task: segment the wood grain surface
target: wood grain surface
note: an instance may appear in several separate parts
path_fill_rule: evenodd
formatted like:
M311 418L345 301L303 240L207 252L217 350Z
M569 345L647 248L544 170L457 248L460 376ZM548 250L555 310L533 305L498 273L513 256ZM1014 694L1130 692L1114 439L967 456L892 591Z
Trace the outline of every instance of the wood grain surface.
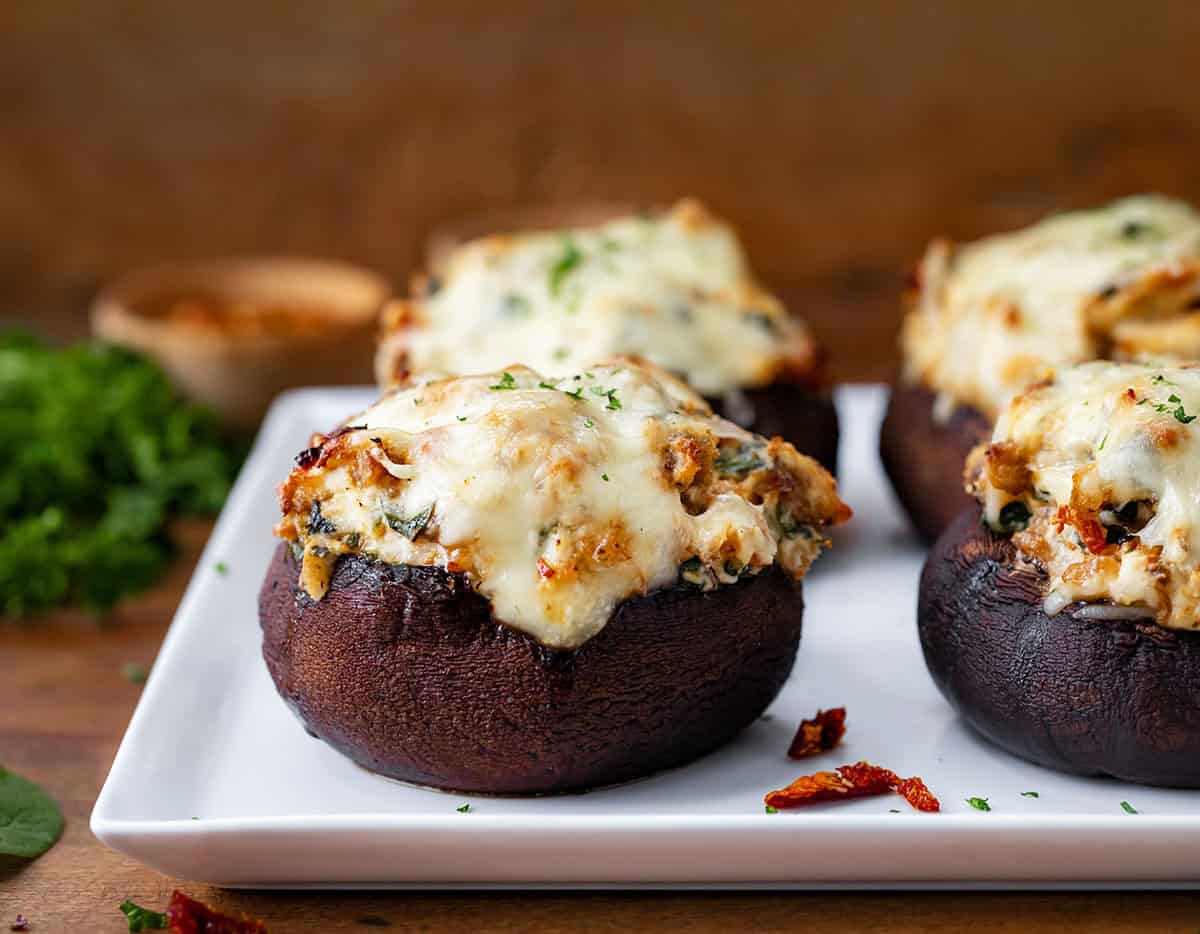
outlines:
M64 837L49 853L33 863L0 863L0 932L21 911L32 921L31 934L115 934L128 929L116 906L127 897L149 907L163 906L176 886L219 908L263 918L273 932L394 930L398 931L565 932L576 934L638 930L665 932L785 931L830 932L957 932L969 929L1011 932L1194 932L1200 929L1200 897L1182 894L946 894L518 893L298 893L230 891L163 877L104 847L87 830L90 811L141 689L121 676L122 664L132 661L149 667L211 525L195 520L176 527L182 555L160 587L125 604L107 620L65 611L29 624L0 626L0 762L44 785L61 803L68 819Z
M430 231L468 215L531 205L607 201L663 202L684 194L700 195L741 227L758 271L828 342L839 379L876 379L890 373L902 272L935 233L970 237L1026 222L1044 212L1141 190L1162 190L1200 202L1200 98L1191 79L1200 29L1200 4L1179 2L861 2L639 3L634 0L389 2L117 0L104 3L0 3L0 318L24 320L54 337L83 335L86 303L101 284L129 267L162 259L238 253L294 253L344 258L371 266L402 282L418 263ZM1200 931L1200 901L1188 894L339 894L235 893L159 876L100 846L87 831L88 815L140 690L120 676L123 662L151 663L209 526L182 525L183 555L163 584L102 621L64 612L30 624L0 624L0 762L46 785L69 817L64 840L34 864L0 864L0 931L20 910L36 932L122 932L121 899L161 905L176 885L216 905L262 916L274 931L729 931Z

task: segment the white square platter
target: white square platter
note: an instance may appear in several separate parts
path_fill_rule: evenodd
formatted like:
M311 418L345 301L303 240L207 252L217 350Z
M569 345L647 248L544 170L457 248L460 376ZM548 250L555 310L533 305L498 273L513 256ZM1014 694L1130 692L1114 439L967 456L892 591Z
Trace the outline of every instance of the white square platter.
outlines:
M326 430L373 400L369 388L295 390L276 401L226 505L170 629L92 816L92 830L103 842L168 875L230 886L341 887L834 887L1189 887L1200 883L1200 792L1153 789L1058 774L1010 757L970 732L944 703L926 673L914 628L916 589L923 553L911 537L882 473L875 442L886 393L881 386L847 386L836 394L843 427L842 496L857 512L805 582L805 629L796 671L767 715L725 748L689 766L631 784L581 795L528 799L470 798L395 783L367 773L308 735L276 695L261 658L256 596L272 550L271 528L278 515L274 489L313 430ZM890 795L767 815L761 797L802 773L863 759L924 778L943 803L943 813L924 816ZM798 764L783 755L799 719L831 705L848 707L848 734L838 751ZM989 799L988 814L967 806L968 796Z

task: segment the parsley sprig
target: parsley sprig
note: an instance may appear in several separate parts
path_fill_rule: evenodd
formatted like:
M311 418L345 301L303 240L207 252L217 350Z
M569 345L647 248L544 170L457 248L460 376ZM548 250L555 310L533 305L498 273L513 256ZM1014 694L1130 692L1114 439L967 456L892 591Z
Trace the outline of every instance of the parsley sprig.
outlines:
M1150 404L1156 412L1172 414L1176 420L1183 424L1189 424L1196 419L1197 415L1186 413L1182 398L1173 392L1169 395L1166 403L1153 403L1148 397L1144 397L1138 401L1138 405Z

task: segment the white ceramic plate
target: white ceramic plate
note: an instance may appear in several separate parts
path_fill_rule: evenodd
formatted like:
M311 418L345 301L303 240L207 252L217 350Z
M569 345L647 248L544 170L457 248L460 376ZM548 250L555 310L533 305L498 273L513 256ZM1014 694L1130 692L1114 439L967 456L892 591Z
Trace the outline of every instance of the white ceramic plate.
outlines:
M274 488L313 429L327 429L372 400L368 389L313 389L290 393L276 401L179 608L91 819L100 840L171 876L235 886L510 885L944 886L949 885L1178 885L1200 882L1200 794L1063 776L1013 758L986 744L956 720L927 677L914 630L915 593L922 553L909 536L879 466L875 439L885 393L878 386L841 389L843 495L857 513L807 580L805 631L796 671L770 712L732 744L692 765L633 784L581 795L535 799L467 798L395 783L367 773L308 735L276 695L261 659L255 596L273 547L270 530L277 516ZM944 804L941 815L919 815L894 795L766 815L762 794L814 768L831 768L860 758L924 778ZM796 764L784 756L799 718L837 704L848 707L848 738L834 753ZM990 813L970 809L964 798L987 797Z

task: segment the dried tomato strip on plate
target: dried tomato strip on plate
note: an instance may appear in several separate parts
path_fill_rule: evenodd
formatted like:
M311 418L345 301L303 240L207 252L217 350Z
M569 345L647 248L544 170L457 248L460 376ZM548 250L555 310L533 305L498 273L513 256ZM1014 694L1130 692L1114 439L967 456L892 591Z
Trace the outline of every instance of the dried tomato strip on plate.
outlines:
M826 710L819 710L814 718L802 721L788 750L787 754L790 758L799 759L831 750L838 745L845 733L846 710L843 706Z
M921 778L917 777L911 777L900 782L896 788L897 793L904 798L915 810L932 813L940 811L940 802L930 791Z
M896 791L917 810L928 812L940 811L940 804L918 776L902 780L891 770L861 761L852 765L841 766L835 772L823 771L800 777L785 788L769 792L764 798L766 806L778 809L791 808L822 801L845 800L852 798L881 795Z
M799 778L785 788L768 793L765 798L766 805L780 809L800 806L808 803L885 794L892 790L897 780L895 773L864 762L840 767L835 772L823 771Z

